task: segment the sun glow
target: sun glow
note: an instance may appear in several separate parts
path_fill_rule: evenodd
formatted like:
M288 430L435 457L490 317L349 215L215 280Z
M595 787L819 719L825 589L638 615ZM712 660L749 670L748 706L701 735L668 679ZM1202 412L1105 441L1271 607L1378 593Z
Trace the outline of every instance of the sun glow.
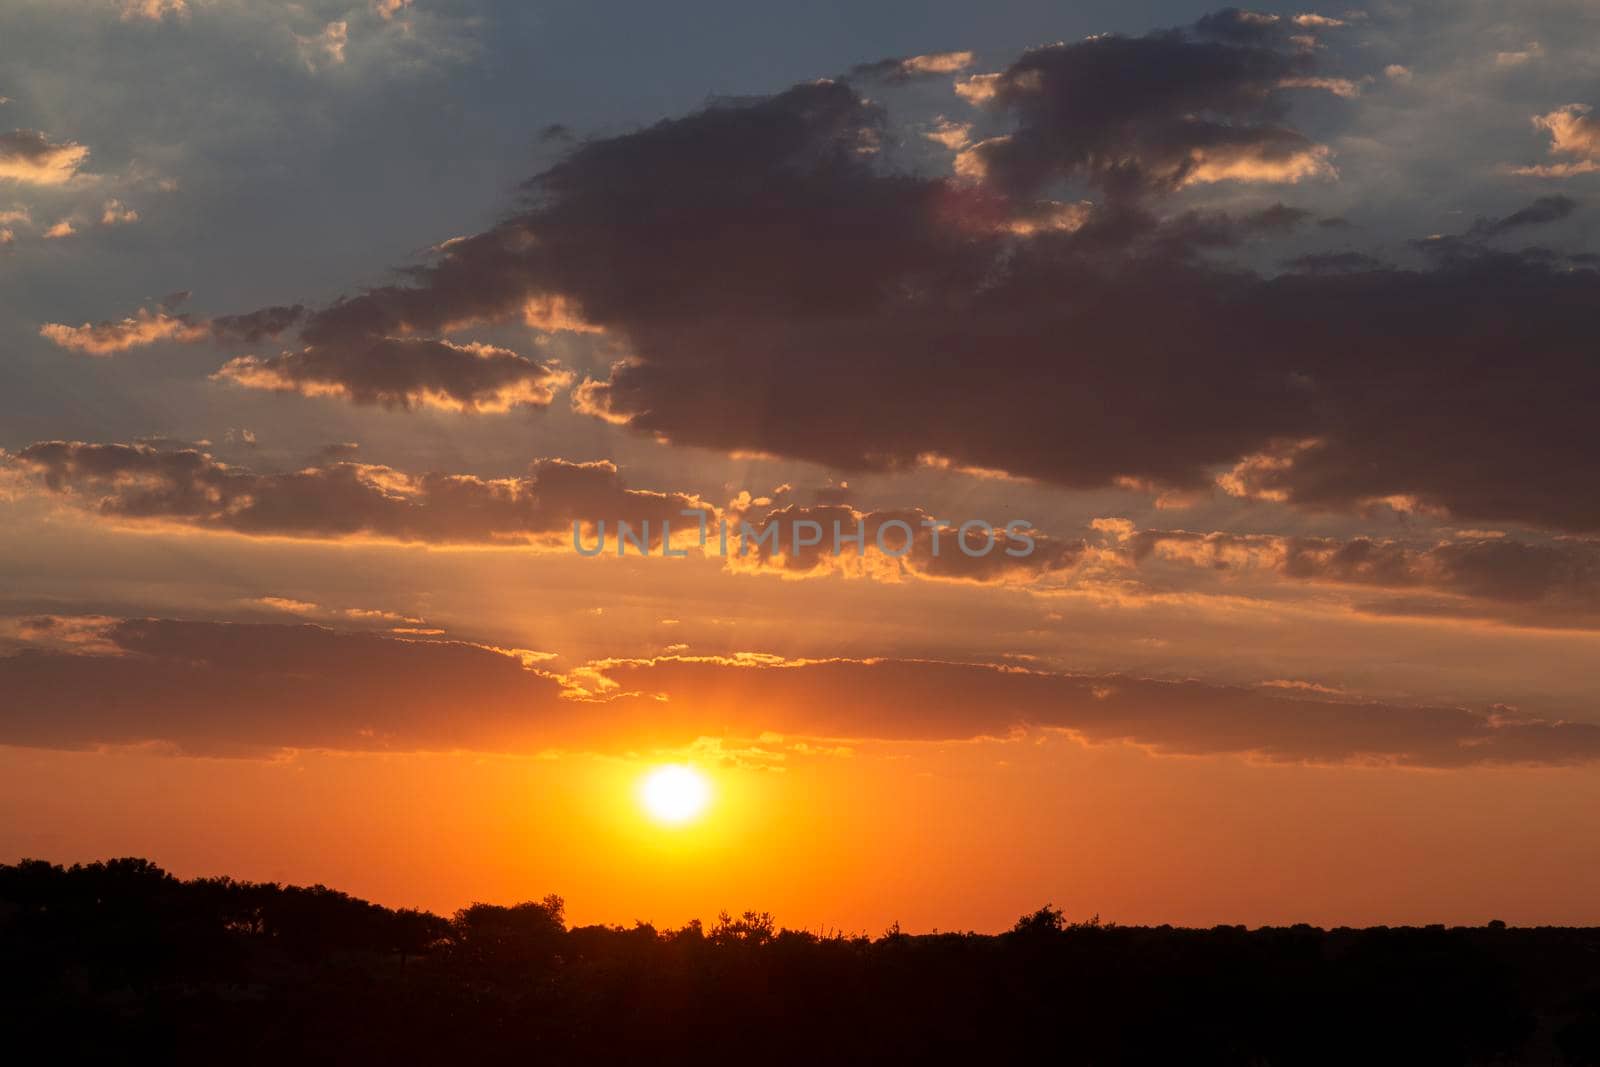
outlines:
M704 812L711 800L711 786L705 776L690 767L679 765L666 765L652 770L642 781L639 788L640 803L653 820L666 825L679 825L692 821Z

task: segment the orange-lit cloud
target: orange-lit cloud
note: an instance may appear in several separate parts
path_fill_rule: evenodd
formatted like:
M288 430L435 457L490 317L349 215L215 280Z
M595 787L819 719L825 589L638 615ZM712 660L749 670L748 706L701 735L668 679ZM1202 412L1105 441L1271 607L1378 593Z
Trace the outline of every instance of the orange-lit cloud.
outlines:
M1329 151L1325 146L1291 143L1287 148L1266 141L1237 147L1228 146L1197 149L1193 156L1193 166L1183 178L1185 184L1208 183L1226 181L1285 183L1291 184L1313 178L1332 178L1338 175L1328 159Z
M359 349L310 347L273 357L239 356L215 372L213 379L253 389L345 398L359 404L380 404L393 407L428 407L458 411L502 412L515 407L549 406L557 390L570 382L570 374L503 348L486 344L403 338L381 338Z
M1600 168L1600 123L1590 117L1591 107L1584 104L1572 103L1532 118L1533 126L1550 134L1550 154L1575 157L1573 161L1513 168L1515 173L1533 176L1562 178L1592 172Z
M869 77L894 82L925 76L953 74L969 67L975 59L971 51L950 51L903 58L893 58L858 66L851 72L853 76Z
M336 66L345 63L349 34L349 26L347 20L336 20L328 22L321 31L314 35L293 35L307 69L315 72L329 66Z
M0 134L0 180L47 186L64 184L74 177L88 157L90 149L73 141L52 142L43 134L36 131L17 130Z
M100 218L101 225L108 226L128 225L137 222L141 216L137 211L127 207L122 201L114 198L106 201L103 206Z
M162 341L191 342L210 336L208 328L184 315L174 315L161 308L153 311L141 308L133 315L116 322L86 323L79 326L51 323L40 326L40 335L64 348L94 356L112 356L133 348Z
M180 18L185 17L189 14L188 0L121 0L121 16L124 21L139 19L159 21L168 15Z
M153 309L143 308L120 320L76 325L48 323L40 327L39 334L61 347L95 356L114 356L132 349L161 342L192 343L210 339L226 342L254 342L277 335L290 326L302 313L299 307L270 307L246 314L206 320L173 311L163 304Z

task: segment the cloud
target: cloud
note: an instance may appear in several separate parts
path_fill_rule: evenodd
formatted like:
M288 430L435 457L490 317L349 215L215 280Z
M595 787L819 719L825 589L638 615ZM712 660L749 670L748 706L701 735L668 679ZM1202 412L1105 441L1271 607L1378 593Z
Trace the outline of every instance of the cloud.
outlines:
M30 649L0 659L7 707L0 733L9 743L70 748L151 741L167 742L185 752L224 755L264 755L286 748L535 751L563 707L556 677L526 668L520 657L477 645L383 637L372 633L338 633L314 625L228 624L122 619L101 630L114 654L88 655Z
M249 388L316 396L343 397L355 403L404 408L423 406L456 411L504 411L514 407L548 407L556 391L570 382L568 374L504 348L477 343L459 344L444 340L382 338L358 347L311 347L264 359L253 356L239 356L214 373L213 379Z
M1285 264L1290 270L1311 274L1330 274L1357 273L1378 270L1389 269L1388 265L1369 254L1351 251L1311 253L1292 258Z
M209 336L209 329L185 315L172 315L161 307L153 311L141 308L133 315L118 321L104 321L97 324L87 323L75 326L48 322L39 328L40 335L61 347L93 356L112 356L133 348L163 341L192 342Z
M77 231L71 219L61 219L46 229L43 233L43 238L53 240L74 236Z
M1284 39L1286 22L1280 15L1233 8L1226 8L1203 16L1195 23L1194 31L1199 37L1243 45L1263 45L1277 43Z
M1496 619L1525 626L1600 628L1600 543L1572 540L1535 544L1499 537L1475 536L1426 544L1362 537L1350 539L1150 529L1136 530L1130 525L1101 527L1110 533L1119 553L1133 567L1171 561L1229 576L1263 572L1293 580L1430 594L1433 601L1412 599L1397 607L1371 606L1390 614L1408 610Z
M854 76L881 80L893 83L900 82L923 76L953 74L970 67L975 59L971 51L951 51L904 58L892 58L858 66L850 72Z
M381 18L385 20L390 20L410 6L413 0L371 0L371 6L374 12Z
M1050 575L1070 571L1085 551L1083 540L1063 540L1049 536L1026 522L1007 532L1008 517L988 524L988 532L976 519L966 533L964 551L960 526L917 508L862 512L842 503L811 506L792 505L762 512L730 508L729 565L736 570L772 570L795 577L835 574L895 579L903 575L928 579L991 584L1031 585ZM749 555L741 555L740 522L745 522L760 535L770 535L770 541L749 537ZM862 545L847 540L860 534Z
M219 316L209 321L212 336L222 343L255 344L267 339L277 337L300 321L304 315L304 308L300 305L268 307L244 314Z
M1566 219L1579 208L1578 202L1566 196L1554 195L1539 198L1527 206L1503 218L1479 220L1469 232L1469 236L1484 237L1500 236L1510 231L1530 226L1545 225Z
M1295 76L1283 80L1278 84L1283 88L1301 88L1325 91L1346 99L1352 99L1361 95L1361 87L1359 83L1345 78L1322 76Z
M346 20L335 20L326 24L318 34L310 36L293 35L307 69L315 72L328 66L342 65L345 61L349 26Z
M1591 109L1589 105L1573 103L1532 118L1533 126L1549 133L1551 138L1550 154L1577 157L1575 161L1514 168L1513 173L1541 177L1566 177L1592 172L1600 168L1600 123L1589 117Z
M1315 76L1308 55L1283 50L1278 19L1233 10L1202 18L1192 34L1169 30L1135 38L1108 35L1031 50L991 80L965 83L968 100L1015 120L1014 130L971 147L967 171L1013 193L1031 194L1055 180L1081 178L1116 196L1135 196L1196 183L1232 181L1289 183L1334 175L1326 149L1282 122L1283 107L1275 92L1284 87L1353 88L1343 80Z
M937 123L923 134L926 139L941 145L952 151L959 151L969 143L972 125L968 123L959 123L941 117Z
M1494 59L1495 66L1501 69L1520 66L1540 57L1545 53L1542 46L1538 41L1532 41L1523 50L1497 52Z
M1131 742L1170 755L1250 754L1274 762L1336 763L1368 760L1408 766L1455 767L1481 764L1588 762L1600 757L1600 725L1523 719L1503 711L1480 712L1461 708L1326 702L1195 682L1163 682L1112 675L1062 674L969 664L899 660L834 660L797 664L750 656L734 665L722 659L668 659L604 664L602 674L622 691L666 697L665 719L679 703L695 702L783 734L844 739L952 739L1004 735L1024 727L1065 730L1089 743Z
M188 0L120 0L123 21L139 19L159 21L169 15L179 18L187 17L189 13Z
M1024 585L1071 571L1083 554L1084 541L1057 539L1022 521L1007 529L1010 517L966 529L963 551L961 529L918 508L861 512L842 504L772 508L769 497L753 503L746 494L724 513L692 494L629 489L612 463L535 460L524 477L497 479L442 473L413 475L380 465L353 463L354 444L325 447L311 465L291 472L263 473L217 461L202 443L152 439L130 445L54 441L36 443L12 455L0 453L3 467L26 476L39 491L112 522L174 525L251 536L332 540L355 539L434 544L533 545L570 552L574 523L580 524L585 547L598 542L597 523L605 522L606 547L615 552L619 520L647 534L652 551L660 552L665 522L675 527L674 540L684 550L698 549L698 521L682 512L696 509L706 517L706 553L723 556L730 570L810 577L834 573L893 581L903 577L988 584ZM225 442L254 448L253 432L228 430ZM722 551L719 518L728 521L728 546ZM835 524L842 538L838 556L832 555ZM862 544L847 540L859 531Z
M0 719L0 743L63 748L156 741L193 753L262 756L288 747L367 751L460 750L531 753L556 747L622 748L774 733L814 739L956 740L1005 736L1019 729L1060 730L1093 744L1129 742L1169 755L1247 754L1274 762L1375 762L1440 769L1490 764L1569 764L1600 759L1600 725L1542 720L1506 710L1323 701L1293 690L1252 689L921 660L793 661L767 656L601 661L565 677L539 668L536 657L476 644L340 632L313 625L244 624L128 619L96 622L86 650L38 644L0 658L0 685L8 710Z
M126 225L137 222L140 217L137 211L127 207L119 200L114 198L106 201L103 206L100 221L101 225L108 226Z
M444 632L439 630L419 630L425 620L390 610L366 608L336 608L288 597L276 596L263 596L251 599L249 604L277 612L308 618L326 618L385 626L392 632L418 633L423 632L435 634Z
M71 141L53 142L37 131L17 130L0 134L0 179L27 184L50 186L64 184L76 175L89 154L88 147Z
M187 314L175 314L171 309L188 296L176 294L154 309L140 308L132 315L119 320L73 326L57 323L46 323L40 327L39 334L61 347L95 356L113 356L134 348L162 342L191 343L212 339L222 342L254 343L279 334L294 324L304 314L300 307L268 307L245 315L223 316L209 321Z
M318 449L315 455L315 460L319 463L325 463L345 461L353 459L360 452L360 445L357 441L329 443Z
M815 461L843 472L912 470L931 453L958 469L999 472L1076 490L1136 484L1171 499L1222 484L1239 497L1357 513L1386 498L1468 518L1578 531L1600 529L1600 502L1577 489L1600 462L1600 445L1572 396L1600 390L1600 368L1585 358L1600 281L1592 263L1543 251L1502 252L1470 233L1427 244L1423 267L1397 268L1357 250L1304 251L1291 273L1259 274L1224 253L1291 234L1308 219L1303 210L1246 201L1230 212L1178 209L1178 187L1204 178L1305 176L1328 161L1318 144L1286 123L1282 79L1312 72L1310 59L1272 45L1235 44L1182 32L1095 40L1030 52L992 81L989 107L1015 127L963 150L983 165L967 176L899 170L862 146L883 140L885 112L845 83L820 81L761 98L722 101L634 132L580 141L527 185L527 205L488 231L452 242L406 278L310 312L300 327L301 349L269 361L248 357L221 372L225 380L413 407L437 396L452 406L505 407L487 363L556 387L561 372L506 353L485 362L446 338L475 324L522 321L532 306L542 328L600 331L622 360L572 390L576 410L677 445ZM1103 190L1093 203L1049 196L1068 178ZM1562 223L1546 204L1502 227Z
M44 491L115 522L169 524L248 535L330 540L357 538L411 543L569 546L574 522L627 519L636 529L647 520L657 542L662 519L690 528L681 510L706 506L692 495L627 489L610 462L574 463L557 459L536 460L523 477L495 479L440 473L412 475L379 465L338 462L281 473L261 473L222 463L201 449L53 441L31 445L10 457L10 466L32 477Z

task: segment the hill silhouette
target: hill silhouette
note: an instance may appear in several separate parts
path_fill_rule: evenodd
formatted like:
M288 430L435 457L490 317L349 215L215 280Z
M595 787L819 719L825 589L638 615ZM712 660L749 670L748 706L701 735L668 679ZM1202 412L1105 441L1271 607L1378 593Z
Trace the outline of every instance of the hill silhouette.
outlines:
M1339 1064L1600 1063L1600 929L1506 927L1185 929L1068 922L1060 910L1043 907L1000 935L888 931L877 937L825 936L780 928L769 914L752 912L674 929L567 925L559 896L507 907L476 903L449 916L381 907L334 890L209 878L180 881L144 859L121 859L66 868L35 860L0 867L0 1017L10 1054L135 1062L843 1063L960 1062Z

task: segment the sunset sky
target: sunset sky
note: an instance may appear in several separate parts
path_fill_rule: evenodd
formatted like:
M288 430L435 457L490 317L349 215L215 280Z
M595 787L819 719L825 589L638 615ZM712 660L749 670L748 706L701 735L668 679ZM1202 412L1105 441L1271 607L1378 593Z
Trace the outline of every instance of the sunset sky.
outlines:
M754 907L809 929L998 929L1045 903L1123 923L1600 923L1600 357L1600 8L1580 0L1429 2L1243 11L1161 2L637 3L517 0L6 0L0 17L0 862L145 856L176 873L327 884L386 904L448 909L563 894L573 922L681 922ZM915 530L905 556L792 550L801 522ZM695 543L685 509L777 530L788 551L725 555ZM641 801L641 781L665 764L693 768L710 802L674 823ZM967 520L1022 524L1034 551L970 557L950 545ZM615 554L614 525L666 520L685 556Z

